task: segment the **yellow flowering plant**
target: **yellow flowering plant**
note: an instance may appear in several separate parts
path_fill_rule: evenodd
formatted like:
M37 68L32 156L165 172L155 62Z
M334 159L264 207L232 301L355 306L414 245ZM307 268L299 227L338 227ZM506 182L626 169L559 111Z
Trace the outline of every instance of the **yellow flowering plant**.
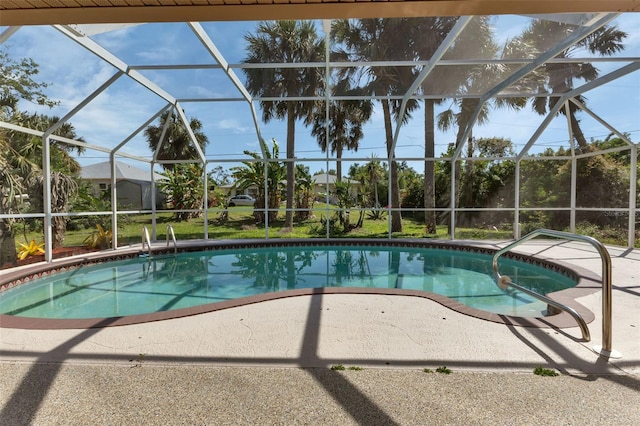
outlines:
M32 255L37 255L44 254L44 243L37 244L33 238L30 243L27 244L19 243L21 247L18 254L18 259L23 260Z

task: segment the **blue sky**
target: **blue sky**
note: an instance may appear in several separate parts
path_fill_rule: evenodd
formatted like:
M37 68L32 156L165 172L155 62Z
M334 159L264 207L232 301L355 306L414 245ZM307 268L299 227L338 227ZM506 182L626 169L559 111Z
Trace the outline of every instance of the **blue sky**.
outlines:
M43 110L34 105L22 104L22 108L63 116L115 73L115 69L50 27L23 27L4 44L13 57L32 57L40 66L39 80L52 83L46 90L50 97L60 101L60 105L52 110ZM123 77L90 103L71 120L78 134L94 145L114 147L160 109L165 102L127 77ZM190 28L184 23L139 25L92 36L94 40L130 65L191 64L213 64L214 60L198 42ZM244 102L216 102L212 103L183 103L187 117L196 117L202 122L210 143L206 153L209 159L243 158L243 150L258 150L256 134L248 105ZM636 143L640 137L640 71L627 76L587 93L588 105L593 111L620 131L629 133ZM142 74L178 98L211 97L241 97L221 70L141 70ZM505 137L511 139L517 149L525 144L544 118L527 109L516 113L504 110L492 110L489 124L474 127L474 137ZM230 64L241 63L245 56L244 34L255 31L257 22L214 22L201 24ZM421 157L424 152L422 111L416 111L412 120L402 128L396 152L397 157ZM365 127L365 137L358 152L344 155L355 157L384 156L384 130L380 105L376 104L374 117ZM629 35L625 41L627 49L616 56L627 57L640 57L640 13L623 15L615 21ZM569 146L565 117L557 117L541 136L532 152L538 152L547 147ZM309 130L299 123L296 129L296 156L325 159ZM509 16L494 17L497 39L503 41L518 34L530 18ZM268 140L275 138L280 144L284 155L286 132L285 122L273 121L267 124L260 123L261 135ZM605 138L609 131L586 114L581 114L582 127L587 138ZM137 136L122 150L145 158L151 155L142 136ZM455 139L455 131L436 133L436 155L442 154ZM89 152L79 159L83 165L108 160L106 153ZM627 63L598 63L602 75ZM309 163L313 171L328 167L324 162ZM243 73L236 68L237 75L244 81ZM422 172L419 163L413 163L417 171ZM344 163L343 168L345 174L350 163ZM582 51L574 56L589 56Z

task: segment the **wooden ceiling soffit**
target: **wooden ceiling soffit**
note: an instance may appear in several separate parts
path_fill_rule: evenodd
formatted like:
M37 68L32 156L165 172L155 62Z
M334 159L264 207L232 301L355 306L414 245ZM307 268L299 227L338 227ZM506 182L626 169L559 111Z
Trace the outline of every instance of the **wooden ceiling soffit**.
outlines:
M640 0L346 0L1 0L0 5L0 26L29 25L109 23L216 21L276 20L287 19L325 19L391 17L488 15L513 14L532 14L606 12L640 12Z

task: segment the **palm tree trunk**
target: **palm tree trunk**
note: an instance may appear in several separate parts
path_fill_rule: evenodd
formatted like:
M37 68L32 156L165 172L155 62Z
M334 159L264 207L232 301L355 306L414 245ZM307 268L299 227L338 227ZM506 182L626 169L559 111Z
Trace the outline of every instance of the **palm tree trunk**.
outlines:
M579 148L584 150L588 145L588 143L583 133L579 124L579 121L576 116L576 111L577 107L571 102L569 106L570 113L570 117L571 129L573 136L578 144Z
M424 167L424 196L425 218L425 234L436 234L436 212L428 210L435 208L435 172L434 161L429 161L425 160ZM435 101L431 99L425 99L425 158L433 158L435 155L435 128L434 107Z
M289 160L286 167L287 171L286 196L286 201L285 228L293 228L293 210L292 212L294 197L295 171L295 165L293 161L295 153L295 126L294 103L289 102L287 108L287 160Z
M375 198L375 203L374 207L377 208L381 207L380 206L378 192L378 180L377 178L372 181L373 183Z
M342 162L340 161L342 156L342 147L343 146L339 145L336 148L336 157L337 161L336 168L336 174L337 172L336 180L341 183L342 177Z
M7 222L12 219L2 219L0 222L0 266L17 264L17 257L15 236L11 224Z
M473 158L474 151L473 140L470 133L467 143L467 160L465 161L463 185L461 185L460 194L459 198L461 207L478 207L476 204L476 194L474 194L473 185L473 179L475 166L475 162L468 159ZM472 212L466 212L460 220L460 224L466 226L471 225L471 217L475 214Z
M400 204L400 194L397 170L397 164L395 160L391 160L390 163L390 186L389 190L391 194L391 208L394 209L399 208ZM388 158L392 158L392 150L393 136L389 103L387 100L382 100L383 112L384 116L387 151ZM391 215L391 232L402 232L402 221L401 212L397 210L392 210Z
M455 174L454 186L455 190L455 199L452 198L450 193L450 203L452 203L454 207L458 207L460 203L460 184L461 168L460 161L456 159L453 171ZM465 128L466 127L462 125L458 125L458 131L456 137L456 149L463 143L462 138ZM448 224L448 231L449 235L452 235L453 229L451 229L451 222L449 219ZM459 223L459 215L456 216L456 225L460 224Z

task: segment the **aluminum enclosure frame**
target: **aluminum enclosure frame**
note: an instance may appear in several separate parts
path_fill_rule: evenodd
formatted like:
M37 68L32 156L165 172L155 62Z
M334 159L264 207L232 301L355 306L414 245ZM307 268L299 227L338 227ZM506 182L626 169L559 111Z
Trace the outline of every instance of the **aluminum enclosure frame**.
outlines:
M142 75L138 70L150 67L130 65L121 60L73 26L63 25L53 25L57 30L116 69L116 73L71 110L54 125L44 132L38 132L8 123L0 122L0 127L40 136L43 142L43 159L45 212L35 217L43 217L45 224L45 260L52 261L51 217L76 214L51 213L49 181L50 183L49 148L51 139L105 152L102 148L78 141L73 141L53 135L53 132L117 80L125 75L166 102L165 106L113 149L108 150L112 167L112 211L113 247L117 248L117 215L122 212L117 211L115 176L115 156L127 156L121 149L147 126L168 109L177 114L190 133L191 140L199 156L199 162L204 166L204 181L206 182L206 164L222 162L218 160L208 160L200 148L190 127L182 106L192 102L210 102L243 101L248 104L254 124L257 139L261 140L260 126L254 103L263 100L275 100L279 98L252 98L233 70L247 65L232 65L227 62L198 21L186 23L240 93L240 97L231 99L178 99ZM514 214L514 235L518 238L520 232L518 224L519 212L525 210L519 205L520 161L530 159L526 154L558 112L570 102L588 114L626 142L631 155L631 179L629 191L629 209L616 209L629 215L628 236L628 246L633 247L635 243L635 225L637 190L636 186L638 143L634 143L619 131L574 98L579 95L640 69L640 57L616 59L629 61L628 65L561 95L561 99L548 114L522 150L516 156L516 172ZM448 209L451 213L451 238L455 240L455 217L457 212L470 210L455 206L455 163L460 160L462 149L483 104L498 96L502 90L541 65L559 60L554 57L560 52L615 19L619 13L603 13L588 18L581 30L532 60L517 60L525 66L497 85L479 96L471 96L479 99L480 103L452 159L438 158L451 162L452 173L451 184L452 203ZM416 89L439 62L447 48L463 30L470 17L463 17L454 31L432 60L424 63L422 73L407 92L398 98L402 103L403 111L409 99L424 99L429 97L415 94ZM576 160L585 156L572 151L572 179L571 232L575 232L575 212L582 210L595 210L576 208L575 201ZM323 67L327 70L346 65L330 62L327 54L327 60L321 63L303 64L308 66ZM19 27L8 27L0 36L0 44L10 39ZM326 96L291 98L291 100L321 100L334 99L327 92ZM162 145L161 141L152 161L136 158L149 163L152 175L157 162L157 153ZM393 145L397 142L402 127L400 119L396 124ZM153 202L153 237L156 235L155 202ZM266 67L302 66L300 64L270 64ZM208 239L206 206L203 210L205 218L204 236ZM379 160L391 162L399 159L392 155ZM295 158L298 162L318 160L305 158ZM34 217L33 215L11 215L11 217ZM269 237L269 227L267 222L265 239ZM189 65L163 67L178 69ZM586 60L582 58L572 58L574 62ZM151 190L155 196L155 181ZM381 97L372 96L367 99L380 99ZM384 62L380 65L388 65L393 62ZM265 152L262 159L267 162ZM447 209L434 209L438 211L446 211ZM406 64L416 66L415 62ZM350 62L350 66L359 65Z

